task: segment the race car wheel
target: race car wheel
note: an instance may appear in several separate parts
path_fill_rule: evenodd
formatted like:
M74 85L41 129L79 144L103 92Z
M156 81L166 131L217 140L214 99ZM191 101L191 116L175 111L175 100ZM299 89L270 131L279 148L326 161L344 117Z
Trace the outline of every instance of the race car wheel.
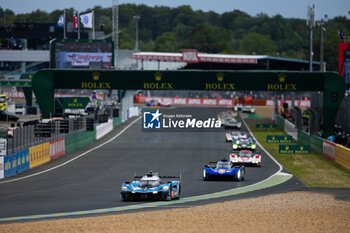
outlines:
M243 181L245 178L245 169L243 166L242 170L241 177L240 181Z
M236 177L236 180L240 181L241 179L241 170L238 170Z
M203 170L203 180L206 181L208 179L206 171L207 170Z

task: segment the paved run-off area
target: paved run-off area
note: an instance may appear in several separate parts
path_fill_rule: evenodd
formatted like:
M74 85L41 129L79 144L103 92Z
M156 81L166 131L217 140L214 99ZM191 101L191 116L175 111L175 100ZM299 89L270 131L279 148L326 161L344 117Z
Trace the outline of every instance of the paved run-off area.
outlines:
M130 213L92 217L50 220L29 222L0 224L0 232L144 232L207 232L211 231L222 232L338 232L349 232L350 226L350 202L336 199L332 195L328 194L316 193L303 191L280 194L276 194L250 199L236 200L213 204L196 206L189 208L173 208L143 212Z

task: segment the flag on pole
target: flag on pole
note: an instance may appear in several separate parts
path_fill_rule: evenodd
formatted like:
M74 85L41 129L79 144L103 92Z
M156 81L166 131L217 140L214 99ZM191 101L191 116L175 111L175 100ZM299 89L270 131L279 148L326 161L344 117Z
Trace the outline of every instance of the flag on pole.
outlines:
M85 28L93 28L93 15L94 17L93 13L95 12L91 12L86 14L80 15L80 20L84 27Z
M64 28L65 22L65 15L63 14L59 16L57 20L56 27L63 28Z
M77 12L73 14L73 27L76 28L78 27L78 16Z

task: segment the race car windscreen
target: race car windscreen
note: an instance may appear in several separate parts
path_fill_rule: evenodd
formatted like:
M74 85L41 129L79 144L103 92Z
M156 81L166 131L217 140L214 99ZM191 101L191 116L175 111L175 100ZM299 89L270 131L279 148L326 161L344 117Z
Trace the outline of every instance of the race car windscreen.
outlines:
M218 162L216 168L217 169L229 169L230 168L230 164L227 162Z
M159 185L160 185L160 184L159 180L141 180L139 183L139 187L155 187Z
M250 157L251 156L251 152L245 152L241 151L239 154L240 157Z

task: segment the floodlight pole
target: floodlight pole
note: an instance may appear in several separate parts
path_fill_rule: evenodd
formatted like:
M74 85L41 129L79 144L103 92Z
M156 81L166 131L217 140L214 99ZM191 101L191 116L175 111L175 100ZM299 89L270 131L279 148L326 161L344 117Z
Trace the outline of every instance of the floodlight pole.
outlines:
M112 27L113 31L112 31L114 46L115 49L114 54L114 69L117 69L117 64L119 45L119 41L118 43L119 37L119 15L118 4L118 0L113 0L112 13Z
M135 19L136 25L136 38L135 47L135 51L138 51L138 21L140 20L140 16L133 16L134 21Z
M315 14L314 12L315 6L314 4L310 4L308 7L307 14L307 25L309 28L309 71L311 72L313 69L312 65L313 59L312 57L313 55L312 41L313 35L312 31L314 26L315 26L315 22L314 17L315 19Z

